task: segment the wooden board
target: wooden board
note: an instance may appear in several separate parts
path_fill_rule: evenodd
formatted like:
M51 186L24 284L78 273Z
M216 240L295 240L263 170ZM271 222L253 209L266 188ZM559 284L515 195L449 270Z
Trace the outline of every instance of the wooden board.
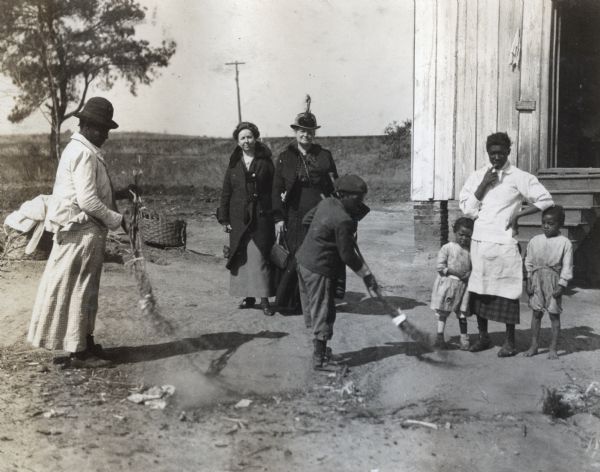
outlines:
M478 5L477 76L477 149L476 164L478 168L486 164L488 160L485 144L486 138L489 134L497 131L498 101L498 40L499 18L499 0L479 0Z
M523 5L523 15L521 89L520 100L537 102L535 111L521 112L519 118L518 167L526 171L535 173L538 167L540 120L540 96L541 76L543 12L545 0L527 0Z
M518 142L518 128L519 114L515 107L515 103L519 100L520 88L520 78L521 68L520 63L514 67L510 64L511 52L516 43L520 46L522 19L522 0L501 0L499 19L499 64L498 71L499 75L498 92L498 117L497 130L507 132L513 142L511 157L511 162L517 162Z
M469 175L476 169L476 130L477 108L477 54L473 52L477 50L477 0L458 0L457 50L456 106L455 175L454 198L458 198L461 189Z
M415 29L414 36L415 40L414 73L412 160L411 173L411 200L431 200L434 195L435 120L436 50L436 0L420 0L415 2Z
M436 67L435 127L434 190L434 200L447 200L453 197L454 171L454 141L455 119L456 59L457 6L457 0L444 0L437 3L437 26Z
M536 170L540 168L545 168L551 165L552 156L550 155L549 128L551 122L549 115L551 109L550 104L551 97L550 94L551 80L550 76L551 70L551 61L553 34L553 3L549 0L544 0L542 19L541 48L540 97L539 155Z

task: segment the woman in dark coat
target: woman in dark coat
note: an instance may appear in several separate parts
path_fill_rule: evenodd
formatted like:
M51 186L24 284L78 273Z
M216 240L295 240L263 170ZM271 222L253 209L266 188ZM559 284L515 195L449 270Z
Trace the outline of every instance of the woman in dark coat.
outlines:
M310 111L310 98L308 95L306 111L298 115L291 127L295 132L296 140L288 145L276 161L273 185L273 215L277 237L284 236L291 256L293 256L303 241L307 230L302 223L305 214L317 205L323 197L330 196L333 192L333 181L338 177L337 170L330 151L313 142L318 128L316 118ZM276 304L279 310L289 310L297 313L300 309L300 304L295 257L290 257L288 267L279 274L279 281L276 293Z
M271 192L274 168L271 158L271 153L267 146L258 141L260 134L258 128L250 122L241 122L232 133L237 145L231 156L229 164L225 174L218 217L219 221L230 235L230 251L226 267L231 272L230 295L244 297L238 308L253 308L256 302L255 295L261 298L261 308L266 316L275 314L269 303L268 297L273 295L273 287L269 259L269 253L274 241L274 230L271 206Z

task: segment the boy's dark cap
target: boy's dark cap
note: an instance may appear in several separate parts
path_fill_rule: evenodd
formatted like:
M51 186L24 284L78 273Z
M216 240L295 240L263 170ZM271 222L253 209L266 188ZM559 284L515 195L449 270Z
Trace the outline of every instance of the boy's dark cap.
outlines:
M362 178L356 175L352 174L348 174L341 177L336 180L334 186L335 186L335 190L341 192L366 194L368 190L367 185Z

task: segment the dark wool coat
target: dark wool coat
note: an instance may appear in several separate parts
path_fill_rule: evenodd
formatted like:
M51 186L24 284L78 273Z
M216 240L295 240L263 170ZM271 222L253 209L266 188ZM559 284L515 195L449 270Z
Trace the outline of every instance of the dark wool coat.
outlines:
M297 142L294 141L280 154L276 162L273 183L273 216L275 221L285 221L287 230L285 239L291 255L299 248L305 236L306 230L302 223L303 217L321 201L322 196L329 196L334 192L330 174L335 180L338 176L337 171L331 152L314 143L307 153L311 156L305 160L311 162L308 181L301 181L298 177L298 168L303 165ZM293 312L300 310L300 304L295 257L290 257L288 267L279 273L277 278L276 305L289 309ZM285 191L285 197L282 201L282 195Z
M334 190L330 175L335 179L339 176L330 151L317 144L313 144L308 151L310 158L314 165L310 170L309 181L303 182L297 178L297 167L302 164L297 142L288 145L286 149L280 154L276 162L273 183L272 205L273 209L273 216L275 221L285 221L287 228L287 240L290 250L293 254L303 241L305 229L302 224L303 216L318 204L323 196L330 196ZM281 195L285 192L285 197L282 201Z
M232 228L230 235L230 253L226 267L230 269L235 266L243 265L246 259L246 248L248 241L252 239L266 259L270 258L269 253L274 241L274 226L271 205L271 193L274 169L269 148L263 144L257 141L255 151L255 157L248 172L243 161L243 153L239 145L233 152L224 179L218 216L220 224L230 224Z

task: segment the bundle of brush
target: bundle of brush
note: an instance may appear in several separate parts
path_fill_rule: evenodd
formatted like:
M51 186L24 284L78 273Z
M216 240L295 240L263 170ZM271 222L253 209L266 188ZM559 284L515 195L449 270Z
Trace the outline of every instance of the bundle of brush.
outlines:
M392 322L413 341L426 351L432 351L437 350L434 346L431 338L428 333L422 331L409 321L405 313L399 308L394 308L382 295L379 287L373 291L367 286L367 290L370 296L380 302L386 310L388 315L392 318ZM360 250L356 241L355 240L354 247L356 253L365 267L366 265L365 260Z
M128 228L124 226L124 230L129 236L132 257L126 264L131 265L136 279L138 292L140 297L138 304L143 314L151 320L159 332L171 337L177 336L176 329L170 321L162 316L156 301L147 271L142 250L142 241L139 228L139 216L143 205L140 196L132 192L132 219ZM204 373L204 368L193 359L185 356L185 361L192 366L196 373L204 378L207 383L217 386L228 394L238 394L236 389L231 386L223 379L217 379L211 376L211 371ZM179 341L189 348L189 352L194 352L196 346L189 340L185 339ZM136 174L135 185L138 185L138 174Z
M395 308L383 297L379 288L378 288L373 292L368 288L369 295L379 301L385 308L388 315L392 318L392 322L413 341L423 348L428 351L436 350L429 334L421 330L408 320L408 318L404 312L399 308Z
M129 228L124 228L129 235L132 259L128 262L132 267L136 279L138 291L140 296L139 306L144 315L155 315L156 303L153 293L151 284L146 270L145 261L142 251L142 243L139 228L139 214L142 204L141 198L137 194L133 193L133 200L132 217Z
M148 274L146 268L145 259L142 250L142 241L139 226L139 218L140 212L143 207L141 197L133 192L132 203L132 217L129 228L123 227L129 236L131 252L131 259L127 262L132 268L137 284L138 293L140 298L138 304L143 314L153 321L162 332L168 335L175 335L175 330L169 321L162 317L159 311Z

